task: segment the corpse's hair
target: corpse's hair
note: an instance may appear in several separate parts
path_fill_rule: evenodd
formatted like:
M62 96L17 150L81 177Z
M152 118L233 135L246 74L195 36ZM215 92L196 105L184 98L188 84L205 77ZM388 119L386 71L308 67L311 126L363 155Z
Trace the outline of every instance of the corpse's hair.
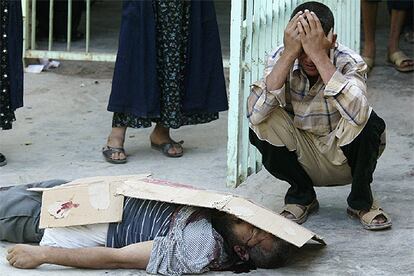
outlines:
M242 243L236 236L233 232L234 227L238 224L242 223L243 221L235 216L224 212L216 211L212 211L211 220L213 227L223 238L224 242L225 250L231 260L231 262L235 262L240 261L238 257L234 252L233 247L236 245L241 245Z
M267 268L265 269L278 268L284 266L287 264L294 250L294 246L283 240L275 237L272 244L272 248L269 251L261 249L259 245L252 247L249 251L250 260L259 268Z
M321 3L314 1L309 1L311 2L306 2L296 7L292 13L291 18L290 16L291 20L297 12L301 11L305 11L306 9L310 11L313 11L319 19L320 21L325 34L328 35L329 31L334 27L334 17L332 12L329 7Z
M285 265L290 257L294 247L285 241L274 236L274 239L271 250L267 251L257 245L249 249L250 260L248 261L250 268L277 268ZM236 225L244 222L244 221L232 215L218 211L213 211L211 218L211 221L214 229L223 237L225 249L231 261L230 262L234 264L241 261L233 249L234 246L243 244L234 233L233 230Z

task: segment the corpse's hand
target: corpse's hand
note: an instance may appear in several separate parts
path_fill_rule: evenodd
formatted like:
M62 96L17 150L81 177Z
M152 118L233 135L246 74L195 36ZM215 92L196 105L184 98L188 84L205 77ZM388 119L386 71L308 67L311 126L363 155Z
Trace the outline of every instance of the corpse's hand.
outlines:
M298 29L301 43L304 51L312 60L316 64L319 59L324 56L327 56L330 48L333 46L333 31L331 30L327 37L325 34L319 19L315 13L305 10L304 14L299 16L297 24Z
M286 27L284 31L284 36L283 40L284 44L284 54L288 55L294 59L298 58L301 53L302 49L301 41L298 26L298 22L299 16L300 16L304 13L300 10L289 22Z
M37 267L43 264L42 258L43 254L42 252L43 248L39 246L35 246L19 244L8 249L6 259L8 260L9 264L17 268L26 269L32 269Z

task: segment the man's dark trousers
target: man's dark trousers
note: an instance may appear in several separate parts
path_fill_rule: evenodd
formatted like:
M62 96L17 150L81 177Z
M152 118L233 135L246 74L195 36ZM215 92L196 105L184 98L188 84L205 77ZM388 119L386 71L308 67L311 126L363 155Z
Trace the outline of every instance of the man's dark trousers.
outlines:
M380 142L380 138L385 129L385 122L373 110L369 119L361 133L349 144L341 147L344 154L351 169L352 179L351 191L347 200L350 207L357 210L369 210L373 202L373 198L371 188L372 176L376 166L379 154ZM291 186L288 190L285 199L285 204L309 205L316 197L312 181L297 159L297 155L294 151L290 151L285 147L278 147L259 139L255 133L250 129L249 137L251 143L262 153L262 162L264 166L271 174L277 178L288 182Z

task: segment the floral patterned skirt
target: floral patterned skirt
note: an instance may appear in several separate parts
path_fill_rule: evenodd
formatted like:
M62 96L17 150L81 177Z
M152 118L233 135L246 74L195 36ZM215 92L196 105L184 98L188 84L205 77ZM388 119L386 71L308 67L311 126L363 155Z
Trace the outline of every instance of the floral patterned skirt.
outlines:
M15 116L11 106L9 71L8 44L8 35L7 30L8 18L8 4L7 0L0 0L0 129L4 129L4 130L12 128L12 123L15 119Z
M155 14L157 37L157 68L158 80L160 88L160 116L155 118L145 118L126 113L114 113L112 127L125 127L140 128L151 127L152 122L159 123L164 127L176 129L184 125L190 125L206 123L218 119L218 113L186 114L182 112L182 102L184 87L184 76L186 61L187 45L189 33L190 9L190 5L191 1L175 0L166 1L162 0L153 0L153 5Z

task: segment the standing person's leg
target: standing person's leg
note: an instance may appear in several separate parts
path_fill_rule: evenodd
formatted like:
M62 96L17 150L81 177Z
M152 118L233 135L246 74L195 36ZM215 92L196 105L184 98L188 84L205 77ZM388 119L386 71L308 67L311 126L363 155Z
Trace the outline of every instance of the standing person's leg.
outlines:
M183 154L183 149L181 145L182 145L183 141L177 142L176 142L171 138L170 133L170 128L166 127L164 127L161 123L157 123L153 131L150 136L150 139L152 148L163 151L167 156L172 157L181 157Z
M64 180L53 180L43 182L25 185L14 186L5 188L0 188L0 240L19 243L26 242L39 242L43 235L43 230L38 229L40 215L41 199L41 193L39 192L27 191L28 188L37 187L47 188L66 183Z
M157 58L157 67L158 81L160 88L160 106L161 114L160 118L156 120L156 125L150 136L150 139L152 148L162 151L166 156L173 157L181 157L183 154L182 142L175 142L170 135L170 128L178 128L182 126L182 99L184 88L184 77L185 71L188 39L189 35L190 13L191 2L176 0L167 2L163 1L155 0L156 20Z
M378 5L378 1L361 0L361 6L363 23L364 37L364 44L362 52L362 55L370 70L374 65L375 55L376 49L375 40L376 26L376 22Z
M117 126L113 124L112 129L110 134L108 137L106 146L102 150L103 155L108 162L118 164L125 163L127 160L127 156L125 152L124 147L125 138L127 127L125 126ZM114 116L113 122L117 120L115 119L123 115L115 113Z
M398 71L405 72L414 71L414 60L405 55L400 49L399 44L400 37L405 21L407 14L407 9L409 9L409 1L388 1L389 8L391 9L391 17L390 30L388 44L388 57Z
M371 189L371 184L373 180L373 173L374 173L379 155L381 142L381 136L385 130L385 123L373 110L366 125L360 134L348 145L341 147L349 165L351 167L352 181L351 191L347 200L349 207L354 210L358 211L358 216L361 217L367 213L372 209L374 201ZM387 223L387 219L385 215L379 213L372 218L371 225L377 225Z

